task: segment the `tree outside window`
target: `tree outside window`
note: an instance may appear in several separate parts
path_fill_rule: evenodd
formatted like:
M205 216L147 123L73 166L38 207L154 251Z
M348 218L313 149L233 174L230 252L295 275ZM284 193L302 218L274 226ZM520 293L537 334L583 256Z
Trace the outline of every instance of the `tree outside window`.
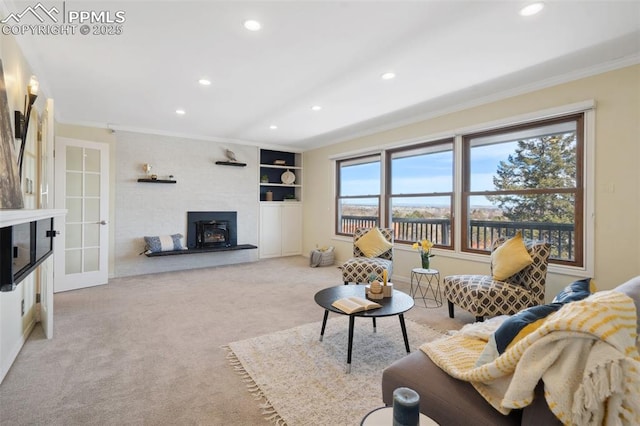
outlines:
M520 230L526 238L548 241L552 247L551 258L557 262L582 266L582 202L583 196L582 173L582 115L569 117L486 133L466 136L464 140L464 162L468 167L463 183L463 217L467 218L463 235L463 251L488 251L492 240L501 235L509 236Z

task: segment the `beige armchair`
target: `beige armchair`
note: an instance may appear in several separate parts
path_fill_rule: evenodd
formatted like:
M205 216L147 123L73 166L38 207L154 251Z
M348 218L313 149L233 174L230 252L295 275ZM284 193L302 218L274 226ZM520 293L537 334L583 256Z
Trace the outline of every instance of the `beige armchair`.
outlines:
M532 306L544 304L547 269L550 252L550 244L537 241L524 244L533 261L529 266L502 281L495 280L489 275L453 275L444 277L444 294L448 302L449 317L454 318L454 304L475 315L477 321L483 321L484 316L511 315ZM504 242L507 238L500 238L492 244L492 252Z
M379 228L380 232L386 241L390 244L390 248L375 256L367 256L363 250L359 247L361 241L372 228L357 228L353 237L353 257L346 261L341 267L344 284L353 283L369 283L369 277L372 273L376 274L378 280L382 280L383 273L386 269L388 279L390 279L393 269L393 230L389 228ZM383 249L373 251L382 251Z

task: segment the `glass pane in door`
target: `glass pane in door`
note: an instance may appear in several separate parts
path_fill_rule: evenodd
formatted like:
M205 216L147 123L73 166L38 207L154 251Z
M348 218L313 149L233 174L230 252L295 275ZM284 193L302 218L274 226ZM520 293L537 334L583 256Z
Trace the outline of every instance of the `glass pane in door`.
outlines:
M66 218L66 228L65 249L66 255L65 272L69 274L89 272L99 270L100 248L100 229L101 225L100 208L100 150L83 147L67 146L66 157L66 174L67 182L66 186L65 205L68 211Z

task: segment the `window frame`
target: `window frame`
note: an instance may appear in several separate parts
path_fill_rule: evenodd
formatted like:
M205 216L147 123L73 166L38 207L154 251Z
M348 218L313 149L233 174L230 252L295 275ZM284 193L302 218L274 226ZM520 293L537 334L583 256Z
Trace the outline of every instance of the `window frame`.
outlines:
M527 112L517 115L508 116L455 128L434 134L394 141L371 148L367 148L357 151L345 152L330 156L334 163L341 160L349 160L363 156L380 155L383 166L381 170L381 179L383 190L381 194L384 201L380 206L379 216L382 223L388 223L389 213L388 185L386 174L387 161L386 152L402 148L410 149L415 146L450 137L454 137L454 191L452 219L452 236L453 248L436 248L436 252L440 256L463 260L479 262L489 262L490 254L484 251L474 252L461 250L462 244L462 230L466 225L462 214L463 172L463 147L462 138L468 135L496 131L502 131L507 128L528 124L539 125L544 122L565 119L571 116L582 116L582 121L575 130L581 134L582 147L577 154L576 177L580 177L581 184L576 186L582 191L582 199L580 203L576 202L582 213L575 214L576 230L576 240L581 245L580 254L576 251L575 262L566 262L554 259L549 262L549 272L572 276L585 274L590 275L594 274L595 246L593 236L595 232L595 150L596 136L595 131L596 121L595 100L589 99L583 101ZM398 242L397 248L403 251L411 251L411 245ZM352 234L343 233L339 235L351 238ZM333 214L337 221L337 209Z
M469 246L469 216L471 207L468 202L472 196L500 195L508 194L521 195L527 195L557 193L574 194L575 198L574 205L574 261L558 259L554 258L548 262L562 265L580 267L584 267L584 225L583 221L585 205L584 170L584 153L585 149L584 130L585 113L575 113L546 119L499 127L489 130L472 133L465 133L462 137L462 159L461 164L462 188L460 192L461 216L462 223L460 233L460 252L488 254L490 250L475 249ZM537 188L506 191L473 191L469 190L471 183L471 141L476 138L497 135L511 132L531 129L565 122L576 122L576 182L574 188Z
M456 203L455 189L456 151L455 137L448 137L426 142L421 142L390 149L384 152L385 169L387 173L383 182L384 188L386 226L394 229L395 235L395 229L393 225L392 203L392 198L449 197L451 201L449 226L450 230L449 245L437 243L433 247L451 250L454 250L455 234L455 226L454 215ZM452 186L451 191L443 192L410 193L406 194L393 194L392 189L393 179L392 175L393 171L392 166L394 154L411 151L417 151L422 149L435 147L441 145L451 145L452 162L451 177ZM403 244L412 244L416 241L410 240L404 240L394 236L394 241Z
M380 227L384 216L383 210L385 209L382 203L383 198L382 189L384 176L383 165L383 153L372 153L341 159L336 161L335 211L334 218L334 231L336 235L347 236L352 236L352 233L341 232L341 211L340 206L343 199L365 199L377 198L378 205L377 223ZM366 194L347 196L341 195L341 176L342 164L347 163L354 163L361 162L363 164L377 161L365 161L368 159L376 159L380 166L380 189L378 194Z

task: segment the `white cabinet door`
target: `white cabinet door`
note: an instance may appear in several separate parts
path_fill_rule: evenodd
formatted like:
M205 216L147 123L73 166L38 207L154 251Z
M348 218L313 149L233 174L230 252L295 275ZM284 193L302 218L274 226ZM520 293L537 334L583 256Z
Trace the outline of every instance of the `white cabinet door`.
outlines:
M282 206L282 256L300 255L302 251L302 206L297 203L284 203Z
M260 258L276 257L281 256L282 232L282 215L281 206L277 204L260 204L260 213L259 248Z
M265 258L296 255L301 254L302 248L302 206L298 203L275 202L271 203L261 203L260 210L260 232L259 244L260 258Z

